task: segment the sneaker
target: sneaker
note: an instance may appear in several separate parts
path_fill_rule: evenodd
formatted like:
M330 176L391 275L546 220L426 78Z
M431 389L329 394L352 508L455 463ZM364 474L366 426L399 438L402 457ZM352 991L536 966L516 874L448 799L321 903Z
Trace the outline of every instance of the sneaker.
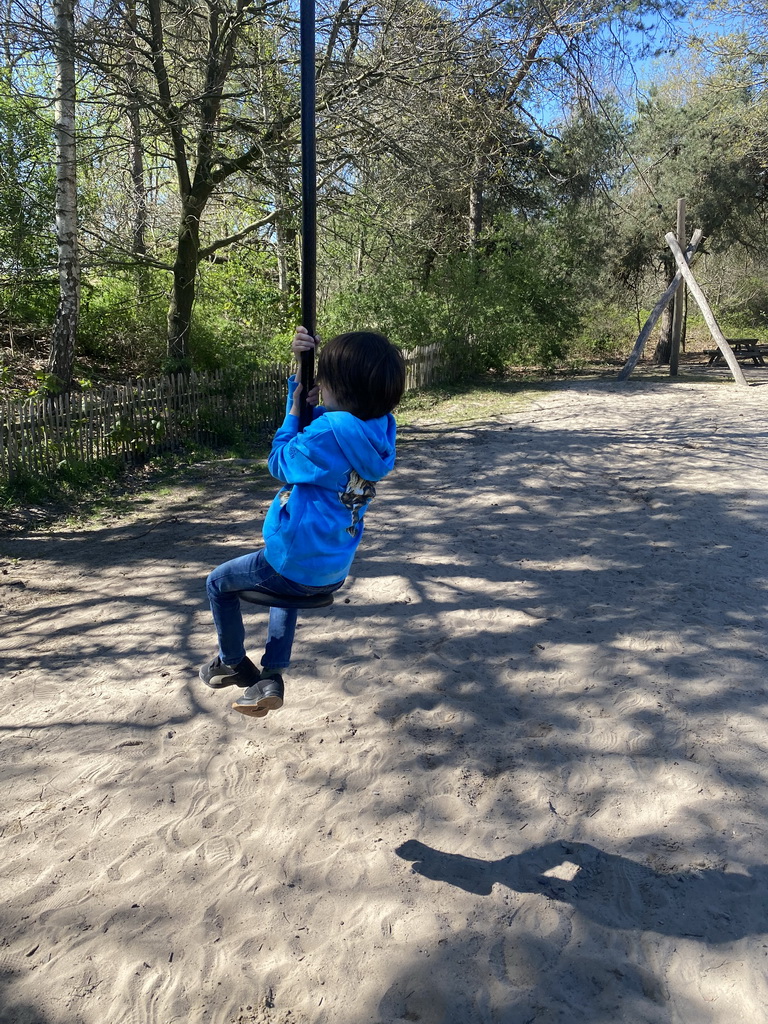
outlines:
M224 663L218 655L214 660L202 667L199 672L199 678L208 686L215 689L222 688L232 685L247 687L251 686L258 681L260 674L256 666L246 657L234 666Z
M262 676L260 680L247 688L239 699L232 704L233 709L252 717L263 717L269 710L276 710L282 707L284 694L284 683L281 675L277 674Z

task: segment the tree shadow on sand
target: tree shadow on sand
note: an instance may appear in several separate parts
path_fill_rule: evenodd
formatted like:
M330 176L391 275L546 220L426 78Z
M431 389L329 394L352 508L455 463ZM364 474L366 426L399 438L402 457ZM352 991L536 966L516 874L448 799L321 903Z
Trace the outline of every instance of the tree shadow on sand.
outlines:
M50 1018L38 1008L26 1002L18 1001L12 995L12 984L21 975L20 971L3 968L0 968L0 1024L49 1024Z
M423 877L447 883L474 894L488 896L496 883L520 893L541 893L550 899L566 903L600 925L616 929L631 929L700 940L717 945L768 932L768 866L754 865L749 876L717 870L695 870L665 874L618 855L607 853L587 843L556 841L496 860L489 861L438 851L416 840L408 840L394 851L403 859L412 862L412 870ZM561 869L563 877L549 873Z

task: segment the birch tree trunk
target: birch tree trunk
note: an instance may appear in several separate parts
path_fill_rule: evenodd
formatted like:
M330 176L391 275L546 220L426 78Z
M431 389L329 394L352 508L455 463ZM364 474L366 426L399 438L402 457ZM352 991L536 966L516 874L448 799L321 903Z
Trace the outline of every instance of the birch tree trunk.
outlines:
M56 167L56 199L55 220L58 251L59 301L52 333L48 370L65 388L71 384L73 371L80 302L80 268L78 246L77 177L75 127L76 85L74 51L74 0L53 0L55 37L54 46L56 61L55 118Z

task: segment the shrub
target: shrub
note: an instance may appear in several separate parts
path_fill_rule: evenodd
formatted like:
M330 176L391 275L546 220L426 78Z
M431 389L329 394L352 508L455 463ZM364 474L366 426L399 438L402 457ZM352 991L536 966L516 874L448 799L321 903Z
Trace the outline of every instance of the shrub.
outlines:
M131 367L137 373L152 373L160 370L165 351L167 299L167 277L160 273L136 270L113 275L91 276L83 281L78 339L79 353L122 368Z
M322 317L327 333L366 327L383 331L396 343L407 349L440 340L457 371L467 374L489 369L501 371L509 364L553 366L564 355L579 326L577 304L553 251L552 239L547 234L531 235L511 219L486 238L481 251L460 253L438 263L425 290L412 285L408 267L392 267L344 291L326 306Z

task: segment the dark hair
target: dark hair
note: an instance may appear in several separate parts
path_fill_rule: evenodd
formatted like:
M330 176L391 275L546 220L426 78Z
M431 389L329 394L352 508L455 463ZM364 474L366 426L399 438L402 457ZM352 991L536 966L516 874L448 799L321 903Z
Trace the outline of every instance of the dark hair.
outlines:
M317 381L331 389L341 408L364 420L380 417L392 411L399 402L405 387L405 363L399 350L384 336L376 332L358 331L338 335L326 343L318 356Z

